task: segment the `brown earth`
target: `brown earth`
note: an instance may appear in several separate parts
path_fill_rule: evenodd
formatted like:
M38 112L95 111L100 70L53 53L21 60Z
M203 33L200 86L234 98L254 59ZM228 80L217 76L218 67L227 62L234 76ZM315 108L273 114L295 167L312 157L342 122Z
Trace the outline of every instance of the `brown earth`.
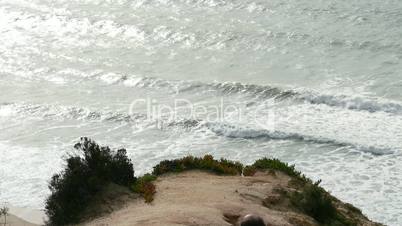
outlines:
M288 199L280 192L284 190L291 191L296 189L289 176L279 172L264 173L260 172L251 177L233 176L221 176L199 171L190 171L177 174L169 174L160 177L154 182L157 190L154 201L150 204L145 203L143 199L125 192L117 201L104 201L103 209L110 210L101 217L88 221L81 225L128 225L202 225L238 225L239 219L246 214L256 214L262 217L267 225L276 226L315 226L319 225L314 219L298 211L291 206ZM353 219L360 226L369 226L380 225L370 221L351 205L342 203L334 198L335 206L349 219Z

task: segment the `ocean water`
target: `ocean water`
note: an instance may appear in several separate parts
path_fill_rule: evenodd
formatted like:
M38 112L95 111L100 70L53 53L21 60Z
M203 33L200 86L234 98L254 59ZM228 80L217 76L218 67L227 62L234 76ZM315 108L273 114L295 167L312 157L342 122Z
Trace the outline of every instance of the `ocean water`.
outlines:
M152 166L164 159L179 157L190 154L198 156L208 154L248 163L265 156L278 158L296 165L296 168L315 180L322 179L322 185L334 195L360 208L371 219L392 226L402 225L402 45L402 2L395 0L194 0L0 0L0 201L16 206L42 210L48 191L47 184L51 176L63 168L63 159L70 153L74 153L73 146L81 136L88 136L103 144L116 148L125 147L133 161L137 175L150 171Z

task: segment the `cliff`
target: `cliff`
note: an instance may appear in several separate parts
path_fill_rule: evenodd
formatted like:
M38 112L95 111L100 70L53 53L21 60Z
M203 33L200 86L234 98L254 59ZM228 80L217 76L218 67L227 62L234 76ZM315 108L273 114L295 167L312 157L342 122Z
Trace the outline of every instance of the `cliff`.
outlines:
M313 226L324 225L294 206L286 193L297 192L300 188L291 176L279 171L257 172L252 176L221 176L196 170L179 173L169 173L159 177L154 183L156 187L153 203L145 203L143 199L125 194L123 198L116 201L104 199L103 208L111 210L102 216L88 221L81 225L238 225L242 216L252 213L261 216L267 225L276 226ZM342 202L331 196L337 211L344 216L348 224L360 226L371 226L380 225L369 220L357 209L350 205ZM345 225L346 223L340 223L336 225Z

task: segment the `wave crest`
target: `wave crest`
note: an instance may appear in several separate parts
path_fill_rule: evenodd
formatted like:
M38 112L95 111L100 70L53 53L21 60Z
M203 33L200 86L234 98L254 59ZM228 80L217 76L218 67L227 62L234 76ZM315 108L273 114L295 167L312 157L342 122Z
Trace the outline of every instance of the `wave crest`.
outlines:
M242 127L231 125L219 123L206 123L205 126L213 132L218 135L227 137L231 138L254 139L259 139L282 140L290 140L294 141L314 143L319 144L325 144L337 146L342 147L350 147L356 149L360 151L371 153L375 155L380 155L391 154L395 153L391 148L381 147L368 146L339 141L337 140L320 137L309 136L301 134L296 133L292 133L281 131L272 131L261 129L257 129L246 127Z
M245 84L237 82L222 82L206 83L194 81L185 81L167 80L150 77L133 77L125 75L107 74L99 77L106 82L115 84L117 83L121 83L127 86L142 88L150 88L165 89L169 90L173 93L178 93L204 91L215 91L226 95L237 94L242 94L251 96L255 98L264 100L273 98L277 101L288 100L298 102L306 102L312 104L323 104L328 106L360 111L377 112L383 112L395 114L402 114L402 104L398 102L381 99L371 99L364 97L357 97L342 95L323 94L312 91L299 91L264 85Z
M143 114L134 114L130 115L122 113L112 112L91 111L88 109L77 107L69 106L44 105L21 103L0 103L0 116L7 117L14 117L12 116L24 117L28 115L31 117L35 117L56 119L63 120L70 119L90 121L100 121L107 122L105 121L120 122L132 122L147 117Z

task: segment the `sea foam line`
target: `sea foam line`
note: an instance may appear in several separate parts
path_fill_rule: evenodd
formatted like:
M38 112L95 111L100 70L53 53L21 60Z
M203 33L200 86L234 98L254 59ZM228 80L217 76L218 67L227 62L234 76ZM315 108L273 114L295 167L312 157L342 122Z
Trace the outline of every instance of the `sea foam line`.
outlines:
M325 144L337 146L342 147L346 147L353 148L357 150L370 153L374 155L379 155L394 154L396 150L388 147L381 147L369 146L340 141L335 139L330 139L323 137L317 137L296 133L286 132L277 130L271 131L263 129L257 129L246 127L241 127L227 124L223 123L204 123L204 126L216 134L220 136L224 136L230 138L255 139L285 140L289 140L301 142L306 142L320 144Z
M71 106L43 105L38 104L20 103L0 103L0 117L22 117L27 116L43 118L60 119L58 120L72 119L90 121L100 121L107 122L105 121L120 122L132 122L147 117L143 114L129 114L114 112L109 112L93 111L89 110L89 109Z
M270 131L270 130L247 127L242 127L237 125L233 125L223 122L209 122L199 119L177 119L169 121L162 119L154 119L152 124L159 125L158 129L167 130L174 128L181 128L188 132L195 129L206 128L219 136L224 136L230 138L255 139L288 140L299 142L307 142L321 144L327 144L342 147L350 147L360 151L367 152L377 155L391 154L395 153L396 149L385 147L370 146L341 141L336 139L331 139L323 137L318 137L297 133L287 132L278 130ZM144 122L148 120L146 115L142 114L134 114L130 115L121 113L92 111L82 108L76 107L32 104L0 103L0 117L25 117L25 116L55 119L61 120L70 119L82 120L87 121L116 122L135 123L140 121Z
M264 85L245 84L237 82L220 82L206 83L193 81L166 80L152 77L130 76L111 73L98 76L98 78L110 84L116 84L120 83L127 86L141 88L154 88L167 90L173 93L194 92L201 90L208 91L216 91L225 94L247 94L262 100L273 98L278 101L285 100L292 100L298 102L306 102L312 104L320 104L352 110L374 112L383 112L395 114L402 114L402 104L398 102L382 99L370 99L366 97L356 97L344 95L338 95L324 94L313 91L299 91Z

